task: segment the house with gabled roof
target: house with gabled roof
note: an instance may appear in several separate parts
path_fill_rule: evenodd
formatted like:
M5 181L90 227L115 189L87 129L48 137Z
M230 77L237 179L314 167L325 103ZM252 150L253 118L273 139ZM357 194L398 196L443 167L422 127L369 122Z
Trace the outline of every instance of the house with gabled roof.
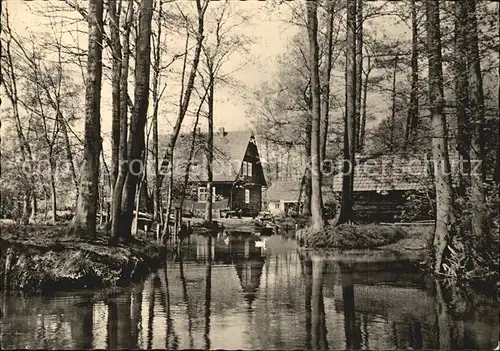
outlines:
M212 168L213 178L212 186L213 196L213 207L214 211L223 210L229 210L233 211L242 210L244 214L255 215L262 209L262 188L267 185L255 137L252 132L242 131L225 131L222 127L214 136L214 147ZM198 135L189 175L189 200L185 202L188 209L193 210L204 211L207 195L207 173L206 140L204 135ZM186 162L189 162L190 136L185 136L180 138L178 147L174 153L174 173L177 169L183 174Z

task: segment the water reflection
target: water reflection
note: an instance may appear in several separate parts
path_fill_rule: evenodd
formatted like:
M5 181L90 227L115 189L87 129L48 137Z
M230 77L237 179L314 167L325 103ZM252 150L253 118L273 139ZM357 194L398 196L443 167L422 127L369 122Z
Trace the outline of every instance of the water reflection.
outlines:
M141 283L128 288L105 291L60 294L54 297L24 297L6 296L2 297L1 348L83 349L96 348L119 349L286 349L435 349L494 348L498 340L498 306L496 302L476 295L464 296L432 282L427 284L418 274L405 272L360 272L353 267L335 264L318 256L308 257L298 254L292 243L276 236L270 238L265 248L255 245L261 239L243 233L226 238L191 237L183 246L178 256Z
M361 345L361 333L359 316L357 320L356 316L354 290L352 275L352 270L349 266L339 265L341 273L341 277L342 295L343 305L344 323L346 346L347 349L360 349Z
M205 291L205 327L204 331L205 347L206 351L210 349L210 323L211 301L211 286L212 280L211 276L212 272L212 237L210 236L206 238L207 240L207 246L209 249L207 251L205 267L206 271L205 282L206 286Z

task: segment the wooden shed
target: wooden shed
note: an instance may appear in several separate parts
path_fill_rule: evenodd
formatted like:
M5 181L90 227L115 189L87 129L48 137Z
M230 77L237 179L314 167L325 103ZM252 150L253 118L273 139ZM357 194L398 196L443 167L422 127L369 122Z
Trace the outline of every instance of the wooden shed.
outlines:
M354 220L358 222L390 222L399 221L405 206L409 201L410 197L416 194L423 194L432 189L431 162L423 155L416 157L388 156L384 155L376 157L362 156L357 156L357 162L354 172L354 183L353 187L354 193ZM333 176L333 191L340 195L342 191L342 172ZM431 219L430 212L424 209L419 213L415 213L415 220L422 220Z

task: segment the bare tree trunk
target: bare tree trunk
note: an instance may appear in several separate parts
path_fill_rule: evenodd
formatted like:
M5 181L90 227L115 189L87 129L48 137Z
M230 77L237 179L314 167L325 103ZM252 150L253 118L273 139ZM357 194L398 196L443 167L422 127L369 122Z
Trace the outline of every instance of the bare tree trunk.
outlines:
M457 122L457 150L460 158L465 161L462 165L464 166L464 172L458 172L459 182L459 192L460 196L465 196L468 186L469 181L468 176L470 165L469 154L470 146L469 123L469 118L467 109L469 104L468 99L468 94L467 61L467 45L466 41L467 29L467 8L458 2L455 5L455 46L454 65L456 106Z
M367 102L368 80L372 69L371 62L371 58L368 54L367 59L367 68L363 82L363 88L362 107L362 113L359 130L359 152L361 153L364 151L365 143L366 124L367 114Z
M65 147L66 157L69 163L71 175L75 188L78 192L78 185L79 185L74 163L73 154L71 148L71 146L67 128L67 122L61 118L60 121L61 130L63 134ZM78 198L78 194L77 192L76 197L77 198Z
M167 194L166 215L164 220L164 224L162 242L164 242L168 237L170 233L170 229L169 224L172 204L172 200L173 178L173 169L169 170L169 172ZM169 162L170 167L172 167L173 161L173 155L170 155L171 158Z
M109 194L111 194L111 187L112 189L111 181L110 172L106 162L105 154L101 143L101 153L102 167L102 171L101 171L103 180L102 178L103 183L102 191L105 191L105 186L104 184L107 184L109 189Z
M145 173L143 171L143 174L141 178L141 181L136 185L137 189L136 191L137 193L136 201L135 206L135 211L132 228L133 228L133 235L136 236L138 235L139 225L138 218L139 220L140 205L140 201L142 190L143 192L142 187L144 183L144 178Z
M110 26L112 58L112 75L111 79L112 89L112 122L111 145L112 152L111 169L111 193L113 190L118 176L119 166L120 129L120 87L121 87L120 83L122 67L122 50L120 36L120 22L121 0L117 0L108 2L108 11L110 18L111 25Z
M56 223L57 217L57 196L55 180L56 165L52 155L51 155L49 160L50 164L50 172L51 170L50 176L51 198L52 221ZM50 154L52 154L52 150L51 149Z
M36 192L34 191L33 190L30 194L30 197L27 199L31 199L31 204L27 206L29 207L27 208L31 210L30 219L31 220L35 220L36 214L38 209Z
M363 0L355 0L357 5L356 24L356 30L357 34L356 43L356 108L355 106L356 114L355 126L356 130L355 133L355 137L356 151L359 152L361 143L361 112L362 90L363 57L363 26L364 22L363 13Z
M15 120L16 130L20 147L21 159L23 162L32 161L32 156L31 149L22 127L19 111L18 98L17 81L18 79L14 65L11 52L12 31L10 25L8 7L5 5L5 14L2 20L2 31L6 33L5 45L2 45L3 52L2 59L4 64L0 72L1 81L7 95L11 103ZM30 201L33 184L32 183L33 180L31 176L30 183L23 193L23 203L21 219L22 223L28 223L30 214ZM5 76L7 76L8 81L6 82ZM7 69L4 68L6 65Z
M321 109L322 115L322 127L320 130L321 140L320 159L322 163L326 158L326 151L328 135L329 118L330 96L330 80L332 67L333 45L334 12L335 1L330 1L328 5L327 41L327 49L322 94L322 105Z
M316 231L320 231L324 228L323 207L321 188L320 161L320 133L321 111L320 81L319 72L319 53L317 37L318 32L317 1L307 1L307 17L310 57L311 88L312 106L311 143L311 201L312 229Z
M302 210L302 214L305 216L311 216L311 196L312 192L311 187L311 164L309 164L304 171L302 183L303 188L304 192L304 202ZM311 161L311 139L312 121L311 116L309 113L306 128L306 141L305 145L306 149L306 156L308 161Z
M26 224L28 224L29 220L31 207L30 203L31 193L27 192L26 191L23 195L23 203L22 210L21 223ZM31 212L31 217L33 217L35 213Z
M427 30L428 63L429 69L429 98L431 113L431 125L433 133L432 144L433 156L435 167L436 207L436 221L433 242L434 250L434 271L437 275L441 270L441 265L445 249L448 244L452 232L453 218L453 203L451 181L450 165L448 152L447 127L446 118L443 113L444 105L443 85L442 62L439 0L426 0Z
M102 76L103 12L103 0L89 0L88 14L89 32L85 108L86 112L85 121L84 155L83 164L81 171L80 187L75 214L72 224L73 228L81 230L81 233L87 233L93 237L96 233L96 220L98 201L98 192L100 153L101 148L100 121L101 84Z
M44 219L47 220L48 214L48 198L46 189L44 187Z
M196 150L195 150L197 130L198 126L201 109L204 103L207 96L208 91L206 91L201 101L197 111L196 116L195 122L193 127L191 143L189 156L187 165L184 174L184 181L181 194L180 209L182 212L185 199L189 181L190 171L191 166Z
M496 153L496 158L494 176L494 180L496 185L499 186L500 184L500 148L497 148ZM498 35L500 38L500 3L498 3L497 8L497 21ZM497 111L500 111L500 84L498 84L497 99ZM498 73L499 78L500 76L500 66L499 64Z
M215 77L214 76L213 68L209 62L209 85L207 98L208 110L208 124L207 147L207 197L206 204L205 219L210 226L212 222L213 195L212 192L213 173L212 171L213 155L213 130L214 92Z
M151 21L152 22L153 0L142 0L139 18L139 26L136 44L135 79L134 106L131 115L130 127L129 131L130 137L128 143L128 154L129 168L125 182L123 193L122 206L120 219L122 223L122 229L121 234L122 238L126 240L130 238L134 207L136 198L136 188L139 174L144 170L143 158L143 154L145 150L145 140L144 131L147 118L149 99L150 51Z
M194 85L190 88L189 83L193 77L193 85L196 75L196 71L193 71L194 63L193 64L186 92L184 92L184 80L186 71L189 37L189 31L186 34L185 48L182 72L181 77L181 90L179 100L179 115L168 143L166 152L164 156L156 183L159 191L161 191L162 184L165 172L168 171L168 186L167 197L166 214L162 236L162 242L165 242L170 233L170 228L169 223L170 219L172 198L173 180L173 154L177 138L186 112L183 108L183 101L185 101L187 94L189 99ZM201 34L197 41L197 50L195 54L196 67L198 67L199 59L201 52L203 40L199 39L203 36ZM204 24L203 20L200 21L202 14L204 15L204 11L200 10L200 2L197 2L199 20L199 24L198 31L202 33Z
M409 143L411 136L415 131L419 122L418 117L419 112L418 89L419 80L418 69L418 61L419 57L418 46L418 21L416 5L416 0L410 0L412 29L412 41L411 64L411 80L410 103L407 118L405 136L405 146Z
M160 189L164 178L164 170L168 169L169 164L180 130L184 118L187 112L192 92L194 88L194 84L198 69L204 36L204 17L210 0L206 0L202 5L201 0L196 0L196 4L198 16L197 42L187 86L183 96L181 94L181 101L179 113L174 129L169 139L166 152L163 158L160 168L161 171L158 180L159 187ZM187 55L187 49L186 51L186 57Z
M478 44L478 28L476 12L476 0L468 0L460 3L464 6L467 6L466 12L468 15L468 26L466 43L468 42L467 59L469 90L469 104L471 115L471 132L469 156L470 160L476 163L479 162L479 167L472 168L470 176L471 188L470 200L472 207L472 229L473 237L477 240L484 235L487 229L485 202L486 199L484 185L485 180L484 171L484 141L483 132L485 116L483 85Z
M122 202L122 193L128 169L127 156L128 117L128 79L130 48L130 31L133 19L133 0L128 0L128 4L124 26L122 54L122 70L120 78L120 130L119 153L119 172L114 187L112 202L112 216L111 237L113 241L117 241L120 236L120 218Z
M395 140L394 140L396 112L396 99L397 93L396 84L397 72L398 60L399 58L397 54L394 59L393 75L392 84L392 101L391 116L390 123L391 121L390 132L390 153L393 153L395 148Z
M341 213L338 217L340 223L350 221L352 216L353 198L354 167L355 159L355 134L356 130L355 126L356 110L356 3L352 1L347 3L347 38L346 61L346 109L344 119L344 147L343 174L342 197L342 205L340 209Z
M153 132L152 145L154 168L153 206L154 204L153 213L153 217L155 221L159 221L161 211L159 177L158 131L158 116L160 99L159 88L160 75L161 45L162 31L163 1L159 1L158 17L157 42L155 43L153 57L154 58L153 65L153 86L152 90L153 96Z
M103 211L104 213L104 200L105 202L104 195L104 184L102 180L101 180L100 184L99 197L99 219L98 223L100 227L103 223L104 217Z

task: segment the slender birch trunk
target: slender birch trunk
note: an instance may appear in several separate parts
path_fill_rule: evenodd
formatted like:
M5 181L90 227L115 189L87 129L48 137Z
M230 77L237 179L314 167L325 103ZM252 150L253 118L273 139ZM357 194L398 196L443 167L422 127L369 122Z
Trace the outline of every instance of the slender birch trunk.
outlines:
M311 79L312 115L311 134L311 203L312 229L316 231L321 231L324 227L323 208L321 188L320 161L320 135L321 107L319 67L319 51L317 38L318 32L317 5L317 1L307 1L307 18L308 26L309 48L310 49L309 56Z
M207 147L207 197L206 204L205 219L211 228L212 220L213 196L212 190L213 184L213 173L212 169L213 163L213 154L214 150L213 139L214 127L213 129L214 107L214 89L215 79L213 70L213 66L209 62L209 84L207 97L208 111L208 124Z
M353 1L347 3L347 38L346 61L346 92L345 96L346 102L346 106L344 118L344 148L342 198L341 212L338 217L338 223L342 223L350 221L352 217L353 197L353 189L355 161L355 137L356 129L355 125L356 113L356 3Z
M419 121L418 117L419 111L418 87L419 83L418 64L419 55L418 44L418 21L416 5L416 0L410 0L411 15L412 37L411 66L411 80L410 101L410 105L408 111L405 134L405 146L409 143L410 139L415 132Z
M486 219L487 212L485 206L486 198L484 186L485 179L484 166L484 138L485 104L478 41L478 27L476 11L477 0L467 0L460 4L466 6L466 12L468 15L468 24L467 37L466 41L468 45L467 56L468 77L469 89L469 100L471 131L469 158L474 164L478 164L478 167L471 167L470 181L471 185L470 201L472 206L472 232L477 241L488 231Z
M125 16L125 21L123 30L122 63L122 70L120 78L120 119L119 164L119 172L114 187L111 210L112 212L111 239L116 242L120 238L121 229L119 225L122 203L122 194L126 176L128 171L127 155L128 119L128 80L130 49L130 34L133 18L133 0L128 0L127 10Z
M98 201L98 193L99 171L101 145L100 124L101 83L102 79L103 13L103 0L89 0L88 17L89 33L85 109L86 113L85 120L84 155L83 164L81 170L80 187L75 214L72 224L73 228L80 230L83 235L88 234L92 236L96 235L96 220Z
M448 139L446 117L443 113L444 105L442 61L440 19L440 8L438 0L426 0L427 30L428 61L429 71L429 98L431 113L431 125L433 134L432 141L432 149L435 168L436 208L436 221L433 241L434 251L434 271L436 274L440 273L444 252L449 242L452 231L453 219L453 203L450 166L448 151Z
M132 111L129 129L128 152L128 172L125 180L120 218L122 230L121 235L124 240L130 239L133 214L136 198L137 183L139 179L138 175L144 171L143 155L145 151L145 128L149 102L150 58L150 43L153 7L153 0L142 0L139 18L139 24L136 45L135 78L134 105Z
M363 12L363 0L355 0L357 5L356 12L356 35L357 33L356 42L356 105L355 109L356 113L355 128L356 128L355 137L356 150L358 153L360 148L361 142L361 117L362 88L363 58L363 33L364 35L363 27L364 23Z

